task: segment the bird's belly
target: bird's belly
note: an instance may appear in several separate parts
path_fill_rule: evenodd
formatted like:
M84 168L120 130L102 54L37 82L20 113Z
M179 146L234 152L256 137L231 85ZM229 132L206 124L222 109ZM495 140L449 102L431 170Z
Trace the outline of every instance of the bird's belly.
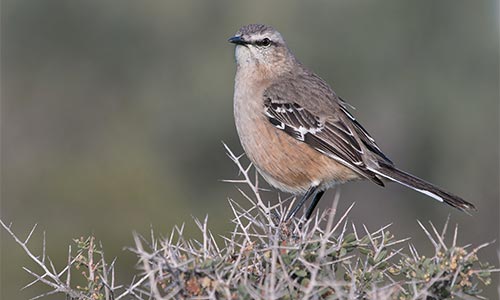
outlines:
M241 122L244 117L236 124L241 143L248 157L267 182L278 189L295 194L305 193L312 186L320 186L323 190L338 182L343 182L358 178L356 173L327 156L317 151L305 143L295 139L284 132L274 127L263 115Z

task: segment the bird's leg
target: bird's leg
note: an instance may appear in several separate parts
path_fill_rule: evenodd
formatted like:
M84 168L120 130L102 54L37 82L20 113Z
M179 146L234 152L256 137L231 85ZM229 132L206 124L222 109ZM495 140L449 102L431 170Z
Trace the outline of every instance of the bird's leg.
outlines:
M286 220L288 221L289 220L294 217L307 200L312 194L314 194L317 188L317 186L311 186L307 191L302 197L300 200L294 207L290 212Z
M306 212L306 213L305 217L307 221L311 216L315 208L319 202L324 193L324 191L317 191L314 195L313 199Z

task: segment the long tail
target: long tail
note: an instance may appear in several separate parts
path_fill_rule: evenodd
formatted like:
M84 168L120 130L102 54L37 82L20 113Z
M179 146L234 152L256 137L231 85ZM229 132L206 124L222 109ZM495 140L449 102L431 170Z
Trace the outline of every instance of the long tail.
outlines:
M476 210L475 206L461 198L442 189L432 184L387 164L382 163L379 168L370 170L379 175L392 181L396 182L433 198L439 201L447 204L462 211Z

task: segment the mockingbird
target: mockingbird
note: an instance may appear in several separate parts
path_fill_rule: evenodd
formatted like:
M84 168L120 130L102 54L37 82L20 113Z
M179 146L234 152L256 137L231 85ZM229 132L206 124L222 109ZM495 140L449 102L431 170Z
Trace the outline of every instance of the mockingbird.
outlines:
M281 34L268 25L252 24L241 28L229 41L235 44L235 54L237 67L234 92L234 114L237 131L242 145L248 157L267 182L278 189L297 195L303 195L288 217L293 217L310 196L313 199L306 212L305 218L309 218L326 189L336 184L361 179L367 179L380 186L384 186L384 180L394 181L463 211L474 209L474 205L434 185L396 168L392 161L383 153L370 135L351 114L345 101L336 94L327 83L299 62L288 48Z

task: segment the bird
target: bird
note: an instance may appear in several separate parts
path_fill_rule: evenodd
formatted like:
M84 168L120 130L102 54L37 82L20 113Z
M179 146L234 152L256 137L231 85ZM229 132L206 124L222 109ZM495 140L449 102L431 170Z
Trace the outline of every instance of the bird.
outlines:
M272 27L264 24L250 24L242 27L227 41L235 45L236 71L234 85L234 116L237 132L244 151L251 162L264 179L272 186L282 191L302 197L289 212L288 219L294 217L308 199L313 198L305 213L306 220L310 218L315 208L326 190L339 184L357 180L367 180L384 187L385 182L395 182L447 204L462 211L468 212L475 209L474 205L455 195L417 177L399 169L395 165L383 152L369 133L350 112L350 106L343 98L339 97L327 83L297 59L288 47L282 35Z

